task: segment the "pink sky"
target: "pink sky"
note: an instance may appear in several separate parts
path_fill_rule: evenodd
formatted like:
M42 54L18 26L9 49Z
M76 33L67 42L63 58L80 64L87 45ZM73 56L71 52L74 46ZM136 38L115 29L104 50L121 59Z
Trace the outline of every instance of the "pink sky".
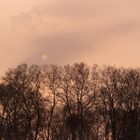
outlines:
M107 64L123 66L130 66L135 67L139 66L140 54L140 7L139 9L140 1L138 0L66 0L5 0L1 1L0 8L0 39L1 37L0 46L0 71L2 72L6 70L10 67L16 66L18 64L25 62L30 64L34 63L39 64L51 63L62 64L78 62L83 61L89 64L97 63L102 65L103 64Z

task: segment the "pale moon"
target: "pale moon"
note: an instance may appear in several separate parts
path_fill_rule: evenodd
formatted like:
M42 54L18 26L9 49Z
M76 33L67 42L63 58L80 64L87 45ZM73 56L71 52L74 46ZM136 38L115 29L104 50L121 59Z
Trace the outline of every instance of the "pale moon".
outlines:
M42 60L46 61L48 58L49 57L45 54L44 54L41 56Z

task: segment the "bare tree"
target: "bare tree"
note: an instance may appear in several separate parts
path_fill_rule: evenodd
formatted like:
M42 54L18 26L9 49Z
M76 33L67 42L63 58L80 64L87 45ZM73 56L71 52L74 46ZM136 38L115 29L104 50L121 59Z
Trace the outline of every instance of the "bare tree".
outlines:
M104 121L104 128L105 138L108 139L110 134L112 138L112 140L116 140L118 139L121 128L120 129L121 117L121 109L123 100L122 93L122 82L121 69L120 69L113 67L106 67L102 70L101 75L101 85L99 99L99 104L100 112Z
M59 67L55 65L46 66L48 65L44 66L43 70L44 74L44 78L43 82L44 88L46 92L46 96L48 96L49 97L51 101L50 103L49 116L47 127L47 140L50 140L51 138L50 133L53 122L53 119L55 110L57 103L57 96L59 88Z
M51 140L122 140L126 139L129 140L139 140L140 136L140 69L133 69L119 68L110 66L102 67L95 65L91 68L84 63L76 63L73 65L67 65L63 66L51 65L39 66L35 65L29 66L25 64L20 65L13 69L9 69L1 79L0 90L0 139L3 140Z
M93 110L95 103L97 88L97 72L96 74L94 73L90 74L90 68L83 63L79 63L81 64L76 64L72 66L68 65L64 66L61 73L62 73L61 78L60 91L58 95L58 96L62 101L64 105L65 117L66 122L66 126L70 128L70 132L72 137L72 140L74 140L77 138L81 139L79 140L85 139L90 131L89 123L90 124L89 120L91 120L94 118L91 114L91 113L95 108ZM90 118L89 117L89 116L93 118L92 119Z
M5 139L26 139L35 140L38 138L39 130L42 127L41 122L42 116L44 112L42 111L45 110L45 109L43 105L43 99L39 90L40 90L40 81L39 74L41 74L37 70L38 67L33 66L28 69L27 65L25 64L19 66L15 69L10 70L7 72L5 77L3 77L3 81L5 90L2 91L1 96L1 100L3 108L4 115L6 120L6 128Z

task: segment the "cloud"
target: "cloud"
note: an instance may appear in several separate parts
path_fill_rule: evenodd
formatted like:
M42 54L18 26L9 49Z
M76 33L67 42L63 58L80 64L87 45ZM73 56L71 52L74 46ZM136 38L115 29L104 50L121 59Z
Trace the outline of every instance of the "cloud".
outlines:
M34 53L27 59L31 59L30 61L35 63L36 62L41 63L39 57L42 52L47 52L49 57L48 62L59 63L63 63L72 61L76 61L79 56L84 53L88 57L89 52L95 54L99 50L104 50L106 45L105 43L112 42L112 40L116 40L121 37L124 37L134 31L139 29L139 21L138 17L131 17L135 14L127 15L132 11L121 11L124 3L124 0L120 6L120 12L117 8L120 1L114 4L109 0L105 2L101 0L97 1L87 0L89 1L66 1L62 0L58 1L54 0L48 6L47 3L41 7L37 7L25 14L21 14L15 18L15 23L18 28L27 29L27 32L31 33L32 43L31 47L34 48ZM127 7L129 7L130 2L129 1ZM118 12L118 14L115 13Z
M5 68L18 64L22 62L42 64L43 63L56 63L60 64L71 63L77 61L85 61L88 63L92 61L101 62L109 64L113 62L119 64L123 62L124 65L130 63L127 60L131 53L135 54L140 51L137 46L140 45L139 37L140 29L140 18L138 13L140 12L139 7L140 2L137 0L132 1L130 0L119 0L115 1L109 0L67 0L47 0L43 2L43 0L36 6L33 4L32 8L28 8L14 12L10 18L11 22L6 22L5 26L0 26L1 32L0 36L1 40L0 45L4 47L0 49L1 63L1 67L5 66ZM136 61L139 58L134 56L133 55L132 60L130 65L137 64ZM113 53L121 53L121 55L115 56ZM129 50L126 55L122 55L126 53L126 50ZM3 64L3 59L5 59L5 64ZM123 61L120 61L121 57Z

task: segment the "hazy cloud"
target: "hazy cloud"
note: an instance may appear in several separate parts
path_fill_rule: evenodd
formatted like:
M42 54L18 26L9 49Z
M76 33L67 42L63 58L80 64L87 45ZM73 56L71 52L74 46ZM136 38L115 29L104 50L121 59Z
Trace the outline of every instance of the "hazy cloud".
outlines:
M2 15L8 19L0 18L4 23L0 26L1 32L0 36L1 38L0 46L4 46L0 48L1 55L1 68L5 67L6 68L17 64L22 62L35 63L41 64L44 63L57 63L61 64L74 62L77 61L85 61L88 63L101 63L136 66L139 65L138 58L139 58L138 53L140 50L139 46L140 44L140 40L139 36L140 32L140 18L138 13L140 12L139 7L140 2L137 0L114 0L116 1L109 0L103 1L105 0L51 0L41 1L37 0L35 5L33 0L29 2L25 1L22 5L17 6L12 5L14 9L10 8L11 15L7 16ZM2 6L6 6L6 2L5 4ZM30 4L27 7L26 4ZM1 12L5 11L3 9ZM3 58L5 60L3 63Z

